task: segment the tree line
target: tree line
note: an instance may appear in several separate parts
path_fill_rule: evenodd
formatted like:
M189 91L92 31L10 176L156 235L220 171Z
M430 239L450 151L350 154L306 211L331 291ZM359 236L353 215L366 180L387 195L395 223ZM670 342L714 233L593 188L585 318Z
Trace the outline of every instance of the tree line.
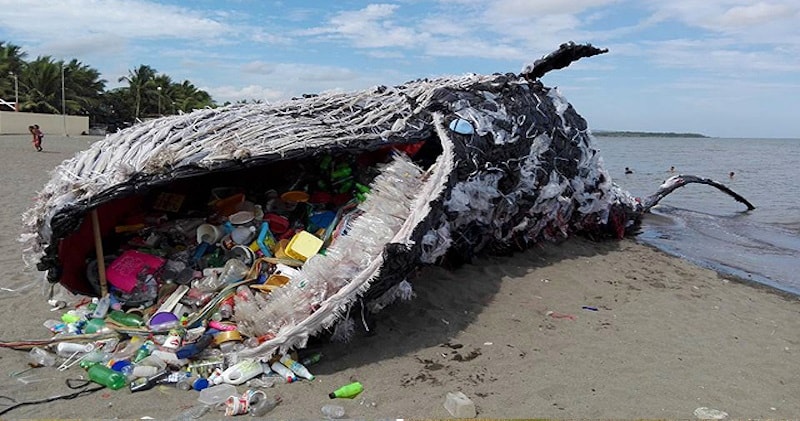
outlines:
M99 71L75 59L67 62L54 60L51 56L40 56L31 61L26 61L27 54L19 46L0 40L0 98L12 103L18 95L19 111L42 113L62 114L62 109L68 115L83 115L89 117L91 126L105 126L112 131L142 119L187 112L200 108L217 106L210 95L194 86L190 81L174 82L169 75L158 73L156 69L143 64L119 78L117 82L124 82L128 85L106 91L106 80L100 78Z

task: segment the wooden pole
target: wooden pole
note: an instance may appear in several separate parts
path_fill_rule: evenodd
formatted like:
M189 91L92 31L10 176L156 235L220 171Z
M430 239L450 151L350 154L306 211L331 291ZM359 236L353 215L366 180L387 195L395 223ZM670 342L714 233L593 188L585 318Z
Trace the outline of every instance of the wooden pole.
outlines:
M97 209L93 209L91 212L92 223L95 247L101 292L101 297L105 297L108 293L106 274L105 268L104 255L100 230L99 218Z

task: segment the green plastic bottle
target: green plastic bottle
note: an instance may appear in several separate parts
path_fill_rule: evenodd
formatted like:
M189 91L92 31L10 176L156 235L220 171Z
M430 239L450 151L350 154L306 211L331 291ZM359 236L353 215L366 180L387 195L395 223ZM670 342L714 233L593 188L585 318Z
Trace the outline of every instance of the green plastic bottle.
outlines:
M345 398L352 399L354 398L363 391L363 385L359 382L353 382L353 383L343 386L328 395L332 399L337 398Z
M141 316L133 313L127 313L122 311L116 310L112 310L107 316L116 322L125 326L138 327L143 326L145 323Z
M88 370L88 375L90 380L107 387L113 390L117 390L125 386L127 382L126 376L124 374L115 371L102 364L94 364Z

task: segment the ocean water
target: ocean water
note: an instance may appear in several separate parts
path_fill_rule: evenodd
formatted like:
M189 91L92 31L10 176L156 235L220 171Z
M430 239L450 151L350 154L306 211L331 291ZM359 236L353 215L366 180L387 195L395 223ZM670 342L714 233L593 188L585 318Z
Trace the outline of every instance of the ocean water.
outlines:
M800 295L800 166L800 139L653 138L596 137L596 143L607 169L616 183L636 197L645 197L653 193L664 180L674 174L688 174L710 178L726 185L750 201L757 209L746 212L746 207L712 186L691 184L678 189L668 196L643 220L642 231L637 240L697 264L795 294ZM625 167L630 167L633 173L625 175ZM668 172L671 166L675 167L675 173ZM731 171L735 173L733 178L728 177Z

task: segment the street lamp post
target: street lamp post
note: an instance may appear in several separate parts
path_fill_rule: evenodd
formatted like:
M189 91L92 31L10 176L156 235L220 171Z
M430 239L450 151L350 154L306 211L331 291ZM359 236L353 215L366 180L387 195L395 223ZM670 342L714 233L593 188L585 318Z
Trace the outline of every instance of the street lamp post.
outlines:
M9 71L9 75L13 76L15 84L15 111L19 111L19 105L18 90L19 92L18 85L18 75L12 71Z
M160 117L161 115L161 92L162 88L163 87L159 86L155 89L157 89L158 103L158 113Z
M67 138L69 135L67 131L66 117L65 108L65 86L64 67L62 61L61 66L61 85L62 107L62 117L64 133Z

